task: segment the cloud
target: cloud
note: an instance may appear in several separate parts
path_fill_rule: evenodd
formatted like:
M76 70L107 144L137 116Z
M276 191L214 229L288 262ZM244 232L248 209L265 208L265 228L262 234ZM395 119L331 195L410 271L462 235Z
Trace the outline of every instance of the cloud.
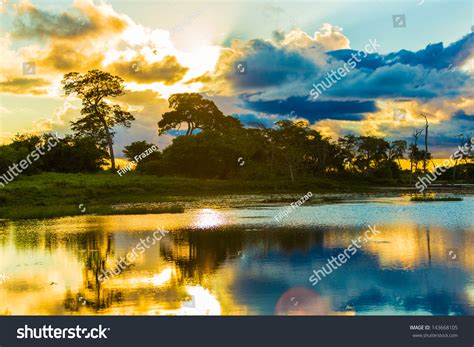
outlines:
M65 73L73 71L80 72L85 72L89 70L100 68L104 58L102 54L103 53L90 51L91 52L85 53L81 52L81 48L73 42L55 42L50 47L43 57L38 56L36 62L40 68L42 67L47 72L58 72Z
M259 112L270 114L286 115L293 114L313 122L324 119L334 119L352 121L360 120L364 118L364 113L373 112L378 111L374 101L361 101L357 100L335 101L323 101L313 102L304 97L293 97L283 100L252 100L248 96L244 100L244 106L249 109Z
M126 93L115 100L130 111L135 116L135 120L132 124L130 129L117 128L117 133L115 139L117 153L120 153L124 146L129 144L134 141L146 140L146 141L157 144L162 149L171 143L173 136L166 134L158 137L158 128L157 124L163 113L169 110L168 101L164 99L155 91L148 89L143 91L126 91Z
M127 26L127 22L124 18L119 16L112 10L110 6L103 3L99 5L94 5L92 1L84 0L78 0L74 2L74 11L65 12L58 14L45 11L39 9L29 2L26 1L17 6L17 12L13 22L13 36L20 39L43 38L78 39L101 36L105 34L118 33L124 30Z
M128 82L135 82L141 84L149 84L160 82L169 87L182 80L190 69L178 61L178 54L184 61L188 61L182 53L176 50L170 40L169 33L159 29L153 30L135 23L128 16L116 13L110 5L103 3L95 4L89 0L75 0L70 8L56 12L39 8L27 1L18 4L12 20L13 31L0 38L0 45L8 54L1 69L0 80L16 79L21 73L21 65L17 61L34 62L37 67L37 73L47 78L59 80L64 73L74 71L84 73L93 69L100 69L120 75ZM140 66L139 71L135 71L134 66ZM188 86L194 91L198 86ZM135 89L142 89L139 85ZM191 74L191 78L197 76Z
M117 61L106 67L128 81L132 81L140 83L145 83L162 82L166 85L172 85L181 80L189 69L180 65L175 56L165 56L161 61L153 62L147 62L143 56L139 56L127 61Z
M429 69L446 69L463 65L473 55L474 43L474 33L470 33L445 48L442 42L427 45L425 48L415 52L411 52L406 50L402 50L384 55L376 53L369 55L357 64L357 69L367 69L374 70L381 67L399 64L411 66L420 66ZM343 49L328 52L328 56L347 62L357 50Z
M274 42L257 39L246 42L242 45L236 44L231 48L227 49L223 49L210 83L204 87L225 94L230 94L234 93L259 91L263 88L273 87L277 89L281 88L289 83L294 83L304 78L304 72L309 75L315 75L318 69L311 58L307 58L299 52L290 50L283 47L278 47ZM247 69L245 74L239 73L236 67L242 61L246 62Z
M474 120L474 114L469 114L469 115L463 110L457 110L453 115L452 120L457 121L464 121L473 122Z
M293 30L286 34L281 36L279 41L280 45L295 49L296 48L308 48L318 46L321 50L326 51L345 49L350 48L350 40L342 33L342 29L338 26L334 26L328 23L324 23L319 31L315 31L313 38L305 32L300 30Z
M381 67L373 71L367 70L354 70L347 74L347 76L323 93L323 97L382 98L422 98L427 99L439 97L453 97L464 95L472 82L472 77L462 72L458 71L428 69L421 66L412 66L398 63L394 65ZM321 76L315 83L321 82L324 76Z
M16 94L27 94L40 95L48 93L45 88L51 85L51 82L46 80L42 78L15 78L0 82L0 92Z
M65 100L62 106L58 107L55 111L53 117L42 118L33 122L33 132L40 134L46 132L57 132L61 134L70 133L70 122L74 120L80 116L80 106L72 104L69 100Z
M279 120L284 118L280 117L277 117L265 114L264 114L245 113L247 114L232 114L233 117L238 118L241 122L243 124L246 126L253 126L256 124L261 124L267 128L269 128L273 127L274 123Z
M462 64L473 55L471 47L474 34L469 34L445 48L442 43L431 45L417 52L402 51L385 55L376 53L368 54L360 52L356 59L351 57L359 52L347 49L327 52L318 44L312 45L307 34L300 32L294 32L281 41L264 40L258 39L232 45L230 49L223 50L213 76L203 76L203 81L212 80L203 89L227 95L231 94L258 93L262 100L286 99L290 96L309 96L309 92L314 86L327 78L327 74L340 68L350 59L357 62L355 67L323 93L321 99L341 98L348 99L399 98L415 98L430 99L438 97L447 97L454 98L469 93L474 79L468 72L456 68L450 69L456 64ZM245 62L248 66L245 74L239 74L235 67L240 62ZM441 58L441 62L434 63L433 53Z

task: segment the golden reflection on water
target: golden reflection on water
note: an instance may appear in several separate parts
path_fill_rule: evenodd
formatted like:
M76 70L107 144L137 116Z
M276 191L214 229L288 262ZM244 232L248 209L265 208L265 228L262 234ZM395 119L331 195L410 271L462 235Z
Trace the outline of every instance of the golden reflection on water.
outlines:
M217 227L223 225L225 222L225 218L221 212L211 209L207 208L205 209L201 209L198 214L197 217L196 222L193 224L198 228L204 229Z
M310 273L311 264L305 267L303 273L294 274L285 257L294 253L305 253L317 246L326 249L345 249L359 233L352 230L331 228L321 233L307 232L296 235L292 230L278 231L260 229L254 232L241 229L220 231L216 228L232 224L237 218L227 210L202 209L180 214L125 216L88 216L29 222L2 222L0 230L0 273L4 272L9 278L0 284L0 314L30 315L93 314L124 315L240 315L259 314L260 309L244 302L239 291L239 282L244 275L263 281L269 281L287 276L301 277L303 286ZM474 268L473 233L457 233L434 227L420 227L409 221L402 224L391 224L376 226L382 232L363 247L364 254L375 258L379 268L411 270L434 264L444 267L452 266L446 258L446 249L456 244L462 254L457 264L472 275ZM170 231L160 242L139 255L132 264L103 283L98 279L103 270L115 268L119 257L125 257L141 239L156 231L159 226ZM469 306L474 307L474 288L471 283L463 289ZM264 260L271 251L280 254L283 260L273 263ZM279 299L267 298L264 286L255 291L270 303ZM347 310L331 311L335 314L353 314L349 305ZM321 296L323 300L330 302L330 298Z
M376 228L380 233L375 236L362 246L364 251L374 255L382 267L391 268L398 267L408 269L416 268L422 265L428 265L432 262L441 263L446 263L447 259L447 250L453 247L449 246L458 244L459 234L437 227L433 227L419 226L414 223L396 225L376 226ZM461 263L464 268L474 271L474 255L473 253L474 233L464 233L461 248L455 246L461 256L457 261ZM325 233L324 246L330 248L345 248L351 244L354 234L348 231L332 230ZM363 236L366 229L361 230L357 236Z

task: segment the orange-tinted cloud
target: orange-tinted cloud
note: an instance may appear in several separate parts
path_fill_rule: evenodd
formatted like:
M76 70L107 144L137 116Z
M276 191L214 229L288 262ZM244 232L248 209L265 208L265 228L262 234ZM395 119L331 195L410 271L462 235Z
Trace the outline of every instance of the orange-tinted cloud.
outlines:
M107 67L108 69L124 78L125 80L140 83L145 83L162 82L166 85L171 85L181 80L189 69L180 65L175 56L165 56L161 61L155 62L149 62L145 60L143 56L139 56L130 61L118 61L113 63Z
M29 94L38 95L45 94L48 92L44 89L52 83L44 79L40 78L14 78L12 79L0 82L0 92L16 94Z
M53 44L47 52L45 56L36 61L36 64L45 71L63 72L64 73L72 71L83 72L94 69L99 68L104 58L101 54L92 52L89 54L84 53L77 49L73 43L59 42Z

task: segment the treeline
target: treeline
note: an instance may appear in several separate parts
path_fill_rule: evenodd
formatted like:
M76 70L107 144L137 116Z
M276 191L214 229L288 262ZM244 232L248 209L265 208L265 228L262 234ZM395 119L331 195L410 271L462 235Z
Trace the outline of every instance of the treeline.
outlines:
M28 157L34 151L38 148L49 147L48 150L44 150L37 160L25 170L24 174L35 174L43 172L61 172L66 173L89 172L98 172L106 164L109 156L107 151L100 147L92 137L68 135L61 139L56 137L50 133L46 133L40 136L28 134L19 134L14 137L11 144L0 146L0 173L4 173L15 164ZM49 138L54 138L54 146L47 146Z
M213 102L195 92L170 95L169 102L170 111L163 114L157 125L158 135L171 132L176 136L171 145L162 150L153 153L137 163L136 170L142 173L163 176L175 176L228 179L233 178L262 180L267 179L288 179L294 181L304 177L327 176L352 176L376 180L397 180L401 182L408 182L421 173L423 161L431 160L431 154L418 148L417 136L410 145L404 140L389 141L377 137L348 135L333 141L310 127L307 121L280 120L270 129L256 122L245 127L237 118L224 115ZM44 171L65 172L96 172L105 169L106 161L111 162L111 171L116 172L115 157L113 148L114 128L118 126L130 127L134 119L133 115L121 109L120 105L111 103L110 99L123 94L123 79L94 69L83 75L72 73L66 74L63 83L66 94L74 95L82 100L81 118L71 124L72 134L58 141L58 145L46 153L26 171L31 174ZM0 170L5 171L14 163L22 159L36 147L44 143L51 134L38 135L17 135L9 145L0 146ZM455 179L472 180L474 176L473 164L469 164L469 155L464 155L456 164ZM131 161L154 145L145 141L137 141L125 147L123 154ZM401 170L401 161L404 157L411 161L411 170ZM448 169L440 179L450 179L455 176Z

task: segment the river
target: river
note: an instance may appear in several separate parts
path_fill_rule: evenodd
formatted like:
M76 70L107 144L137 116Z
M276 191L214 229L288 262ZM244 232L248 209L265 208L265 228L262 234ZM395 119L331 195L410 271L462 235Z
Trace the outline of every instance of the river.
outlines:
M322 315L474 315L474 197L466 196L463 201L420 203L412 203L405 196L357 199L292 208L286 203L236 208L227 205L188 209L182 214L98 216L89 215L42 220L0 221L0 314L27 315L269 315L277 314ZM333 256L337 258L357 238L364 235L369 226L379 231L343 263L313 285L308 279ZM166 230L154 244L136 247L158 230ZM116 266L120 258L134 251L136 258L121 268ZM289 207L287 217L273 218ZM102 276L106 270L111 276L105 280ZM110 269L120 269L115 276Z

